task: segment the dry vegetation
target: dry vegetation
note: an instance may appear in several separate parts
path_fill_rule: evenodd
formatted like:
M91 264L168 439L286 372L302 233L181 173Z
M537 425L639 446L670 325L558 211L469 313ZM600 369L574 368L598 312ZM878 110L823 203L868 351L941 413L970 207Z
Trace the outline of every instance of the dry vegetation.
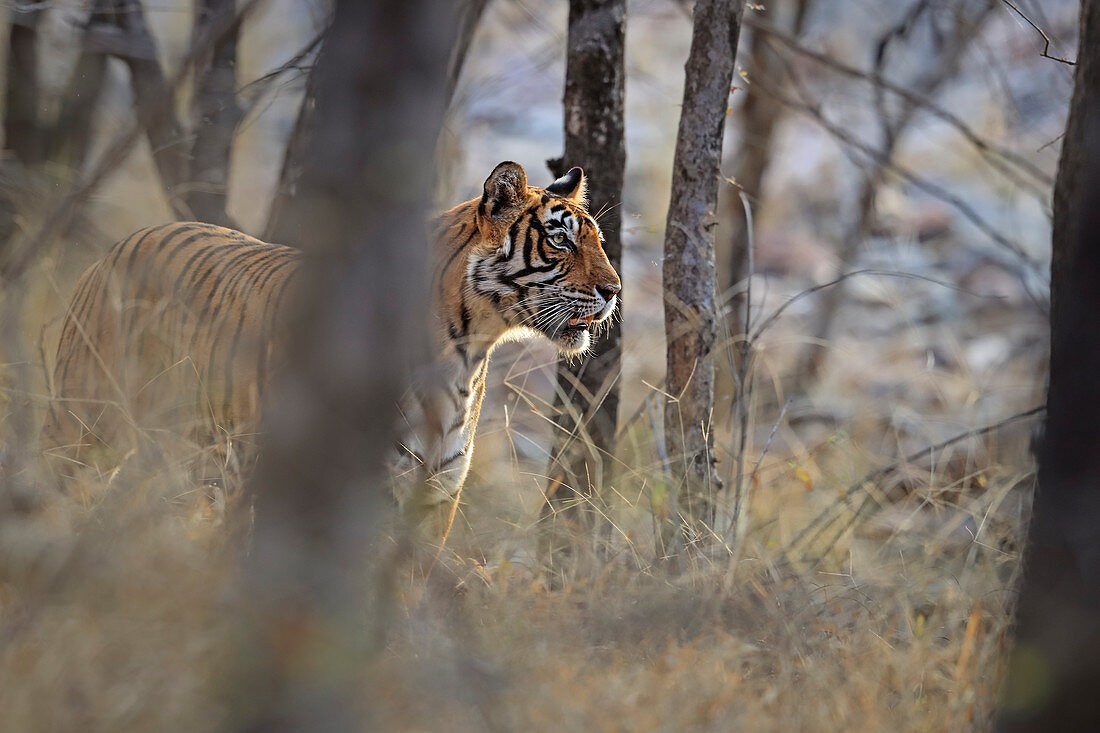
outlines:
M472 473L454 531L430 576L385 535L363 560L395 592L373 603L361 621L379 635L361 671L369 730L955 730L987 727L996 702L1034 474L1029 448L1034 416L904 461L904 457L1033 407L1041 401L1046 350L1045 317L1002 260L971 248L980 237L941 202L907 198L900 182L885 186L881 214L891 231L877 235L861 265L925 278L853 277L824 372L808 395L790 393L791 370L809 327L815 300L797 300L754 342L747 450L738 450L733 377L742 325L726 322L730 357L720 360L714 429L726 490L713 551L665 561L658 532L677 483L659 437L663 348L656 227L663 221L669 139L652 150L630 147L624 280L625 368L616 484L603 507L605 531L577 550L595 571L563 577L553 590L536 548L551 417L553 356L541 348L509 347L496 355ZM228 523L217 497L192 482L182 460L198 447L172 445L167 457L140 456L62 496L33 464L20 483L41 504L0 522L0 707L3 730L226 730L236 727L241 621L236 614L242 531ZM753 330L799 291L833 277L832 232L813 213L839 210L844 154L815 148L812 174L787 160L769 185L787 191L761 202L758 220L761 271L753 279ZM516 135L484 97L561 82L558 66L534 66L525 80L497 70L521 47L537 61L554 43L563 8L542 17L508 5L487 19L452 127L470 134L453 166L460 198L505 143L514 142L529 170L556 151L535 130ZM44 253L30 274L21 332L34 365L33 406L42 414L58 315L78 270L117 235L167 215L162 203L145 207L150 169L147 151L139 151L93 202L81 244ZM659 107L635 135L674 129L676 95L665 91L675 73L653 67L660 55L632 50L628 123ZM630 42L682 54L687 26L667 34L679 11L640 2ZM932 170L973 155L928 125L926 136L902 153L917 161L935 143ZM285 649L309 648L302 675L325 674L325 630L288 629ZM1009 211L999 222L1041 249L1046 242L1028 231L1035 218L1011 213L1020 191L991 187L987 194ZM246 229L265 190L252 179L232 200ZM996 135L1022 124L1018 115L998 114L991 94L983 131ZM241 149L259 149L280 125L262 121L245 131ZM805 144L813 123L793 118L779 136L793 148ZM9 365L0 364L0 416L18 399ZM738 527L730 527L737 463L748 501ZM965 168L942 173L973 194L979 175ZM1037 123L1021 147L1034 150L1048 128ZM1048 149L1031 156L1049 168L1054 154ZM0 421L0 446L11 438L7 419ZM33 229L35 211L30 206L19 221ZM525 112L506 122L531 126Z

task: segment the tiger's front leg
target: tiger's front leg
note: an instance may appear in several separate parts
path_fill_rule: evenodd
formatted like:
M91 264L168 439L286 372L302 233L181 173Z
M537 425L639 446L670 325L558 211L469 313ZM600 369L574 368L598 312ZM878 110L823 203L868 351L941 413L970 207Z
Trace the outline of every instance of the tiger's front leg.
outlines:
M485 387L486 362L482 360L471 377L465 369L437 365L430 373L421 375L403 403L404 435L399 444L399 454L393 474L393 490L403 516L423 530L428 538L441 542L445 539L453 522L462 488L470 467L475 431Z

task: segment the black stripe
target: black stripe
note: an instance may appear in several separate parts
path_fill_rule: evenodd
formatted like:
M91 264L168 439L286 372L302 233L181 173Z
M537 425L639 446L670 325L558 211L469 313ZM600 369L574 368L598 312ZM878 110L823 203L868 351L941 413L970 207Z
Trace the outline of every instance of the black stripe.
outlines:
M517 219L509 229L507 237L507 247L504 251L500 253L496 259L496 263L502 263L511 257L514 250L518 236L519 226L521 219Z
M460 303L461 335L464 336L468 335L471 319L465 300L465 294L463 290L460 294Z
M136 306L145 300L151 277L167 272L173 258L184 248L201 238L208 236L208 232L203 231L199 233L186 236L171 250L163 263L156 263L156 252L151 261L144 269L141 275L140 282L131 294ZM163 248L169 245L174 237L181 234L186 235L194 230L194 227L179 227L158 244L158 248ZM131 315L128 326L123 328L123 332L128 340L132 336L139 307L131 307ZM144 352L145 336L150 324L141 330L136 346L136 354L140 357ZM174 293L161 293L162 297L173 297ZM131 268L130 277L134 274Z
M222 282L225 274L230 268L241 264L241 250L234 248L228 252L224 260L213 267L206 270L194 287L191 300L199 296L202 286L213 275L214 281L209 297L203 299L203 306L195 320L195 326L188 350L188 355L193 353L211 305L217 300L222 293ZM221 247L218 252L226 252Z
M267 252L253 250L240 253L237 257L233 258L236 269L230 274L227 269L219 280L212 294L211 300L215 303L214 310L208 315L208 321L213 329L213 336L210 342L209 353L207 363L206 375L212 378L214 373L214 363L218 348L221 342L221 335L225 327L228 317L222 318L221 314L226 305L238 302L240 298L235 292L243 276L248 274L253 263L252 258L258 254L262 256L267 256Z
M63 360L60 348L79 338L83 349L91 348L89 344L84 343L78 325L87 327L77 314L78 309L82 309L87 303L92 294L90 292L100 278L100 272L101 262L89 269L87 278L73 298L69 308L69 312L64 324L57 355L58 360L55 366L55 389L62 389L68 375L70 364L73 358L71 345L67 351Z
M274 297L277 288L273 288L267 292L265 303L260 315L261 330L260 343L260 350L257 368L257 377L258 391L262 396L266 380L267 364L269 345L276 322L281 317L278 311L270 312ZM269 272L262 285L265 289L270 278L283 269L288 266L297 264L297 260L292 258L286 260Z
M191 282L196 273L206 272L205 267L207 261L218 253L222 251L223 244L219 242L210 242L198 247L180 270L179 274L176 278L174 286L176 292L180 293L180 297L190 305L198 292Z
M159 233L165 228L172 227L173 231L166 236L171 237L176 233L178 225L173 223L172 225L167 225L151 230L141 237L131 249L124 276L128 280L132 275L143 246L145 242L154 232Z
M284 253L277 251L267 253L258 261L253 263L254 270L251 274L243 292L239 298L240 303L238 322L226 358L224 400L228 410L231 405L233 382L233 364L238 351L245 321L249 311L249 300L254 290L263 286L271 272L285 262Z
M475 227L464 243L461 245L450 255L441 272L441 278L448 270L455 259L462 253L472 240L477 232L477 228Z

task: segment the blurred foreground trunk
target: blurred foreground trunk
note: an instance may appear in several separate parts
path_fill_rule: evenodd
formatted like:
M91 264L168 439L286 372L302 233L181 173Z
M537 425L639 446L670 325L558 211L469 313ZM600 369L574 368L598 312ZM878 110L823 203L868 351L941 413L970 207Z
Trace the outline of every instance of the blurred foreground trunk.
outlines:
M248 644L240 655L247 667L239 704L256 730L361 731L363 674L380 621L367 613L369 546L388 492L383 460L391 449L396 402L413 364L424 361L428 346L426 215L432 189L432 152L441 120L449 38L454 26L446 0L340 0L315 72L316 103L298 189L296 212L310 231L291 335L288 367L272 398L266 445L252 484L256 508L254 545L246 569L244 592Z
M625 0L570 0L564 103L565 143L563 158L548 162L555 178L576 165L584 169L588 184L588 205L604 236L603 247L613 267L621 273L621 207L625 162L624 119L624 64ZM556 566L564 562L563 552L578 540L570 530L587 531L600 522L603 488L611 481L619 401L619 378L621 366L621 319L613 318L607 332L594 339L592 350L582 359L559 359L554 415L559 429L555 431L546 501L542 508L544 557Z
M1100 728L1100 571L1100 384L1095 377L1100 370L1100 255L1097 239L1100 221L1100 2L1082 1L1080 42L1074 89L1054 193L1051 286L1051 351L1046 433L1039 454L1039 476L1024 563L1024 579L1018 603L1016 640L997 728L1004 731L1095 730Z
M667 345L667 367L664 427L675 485L668 494L676 503L670 515L682 523L686 541L696 544L710 534L714 523L717 492L721 486L714 465L712 421L714 390L714 366L712 356L717 330L716 279L714 250L719 169L727 109L744 6L744 0L700 0L695 4L692 43L687 63L683 102L673 166L672 195L666 223L663 269L664 310Z
M23 473L31 448L32 409L28 398L30 381L29 360L20 322L25 300L25 285L15 246L20 225L16 201L0 194L0 362L7 373L0 375L0 403L4 408L6 439L0 439L0 522L5 522L11 513L27 510L31 493L25 490ZM40 100L36 43L41 7L20 1L10 12L11 27L7 59L4 116L4 158L13 157L14 161L0 160L0 164L13 170L3 172L3 177L17 179L44 161L46 139L40 116Z
M314 73L308 76L305 93L285 149L279 180L271 210L262 238L266 241L298 246L309 239L308 219L303 218L298 197L298 186L307 153L308 136L313 128L312 118L315 110L316 84ZM447 78L444 95L444 109L451 105L474 36L489 0L459 0L453 13L457 13L457 25L447 64Z

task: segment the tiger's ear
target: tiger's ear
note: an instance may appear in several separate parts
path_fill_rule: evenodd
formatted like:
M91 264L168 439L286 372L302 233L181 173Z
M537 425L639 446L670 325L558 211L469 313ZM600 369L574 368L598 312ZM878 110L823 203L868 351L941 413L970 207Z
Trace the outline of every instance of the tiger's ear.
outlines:
M484 183L483 195L479 207L479 213L495 223L515 213L515 210L525 204L528 198L528 189L526 173L520 165L510 160L498 164Z
M573 167L567 173L550 184L546 189L550 193L570 200L582 206L587 206L587 181L583 169L579 167Z

